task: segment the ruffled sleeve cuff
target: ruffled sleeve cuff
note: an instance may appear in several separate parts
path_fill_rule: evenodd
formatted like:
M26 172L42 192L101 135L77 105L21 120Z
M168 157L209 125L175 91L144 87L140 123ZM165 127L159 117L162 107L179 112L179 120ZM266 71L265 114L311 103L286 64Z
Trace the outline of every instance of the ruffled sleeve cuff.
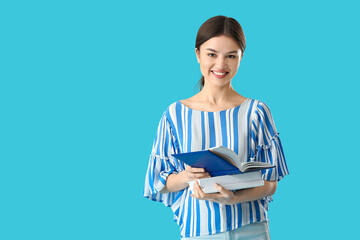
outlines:
M276 167L273 168L262 170L262 179L269 181L280 181L284 176L289 174L288 168L286 162L283 150L279 136L279 133L277 133L268 141L268 145L257 145L257 157L258 161L266 162Z
M169 162L169 158L165 157L162 157L158 155L151 154L150 156L148 168L145 180L144 197L148 198L154 201L163 202L166 206L171 207L174 202L175 197L177 193L159 193L165 187L166 181L168 176L173 173L177 173L173 165Z

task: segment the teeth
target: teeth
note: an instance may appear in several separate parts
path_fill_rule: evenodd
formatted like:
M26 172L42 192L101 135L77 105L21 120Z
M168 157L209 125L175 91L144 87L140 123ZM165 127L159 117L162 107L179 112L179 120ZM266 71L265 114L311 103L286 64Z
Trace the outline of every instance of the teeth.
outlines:
M215 73L217 75L225 75L227 73L222 73L213 71L213 73Z

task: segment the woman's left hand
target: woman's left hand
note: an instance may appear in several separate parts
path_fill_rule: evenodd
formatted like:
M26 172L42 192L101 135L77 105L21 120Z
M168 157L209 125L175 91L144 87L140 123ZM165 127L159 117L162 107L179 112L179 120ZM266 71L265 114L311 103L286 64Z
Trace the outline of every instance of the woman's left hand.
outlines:
M237 204L236 197L233 192L226 189L220 185L219 184L215 184L216 189L220 192L218 193L204 193L201 188L198 182L196 181L193 188L193 192L194 193L189 196L194 197L200 200L206 200L228 205Z

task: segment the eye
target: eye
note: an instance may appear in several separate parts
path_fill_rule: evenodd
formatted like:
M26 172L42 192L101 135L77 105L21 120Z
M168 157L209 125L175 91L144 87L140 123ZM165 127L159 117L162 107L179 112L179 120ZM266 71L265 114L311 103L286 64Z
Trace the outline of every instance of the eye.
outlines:
M215 57L215 54L213 53L209 53L208 56L211 57Z
M228 58L236 58L236 56L234 55L228 55Z

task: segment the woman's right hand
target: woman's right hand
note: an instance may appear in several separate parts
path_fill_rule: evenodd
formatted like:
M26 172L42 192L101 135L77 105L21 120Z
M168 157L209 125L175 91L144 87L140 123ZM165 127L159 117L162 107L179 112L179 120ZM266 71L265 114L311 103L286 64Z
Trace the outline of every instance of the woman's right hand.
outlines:
M211 177L209 173L204 171L206 170L203 168L195 168L188 165L186 165L185 168L184 172L183 170L182 172L185 178L186 183L187 182L198 179Z
M198 179L211 177L209 173L205 172L205 169L201 168L194 168L190 166L186 165L184 170L180 172L175 174L175 173L169 175L167 178L165 187L161 190L161 193L176 192L180 191L188 187L189 185L187 182Z

